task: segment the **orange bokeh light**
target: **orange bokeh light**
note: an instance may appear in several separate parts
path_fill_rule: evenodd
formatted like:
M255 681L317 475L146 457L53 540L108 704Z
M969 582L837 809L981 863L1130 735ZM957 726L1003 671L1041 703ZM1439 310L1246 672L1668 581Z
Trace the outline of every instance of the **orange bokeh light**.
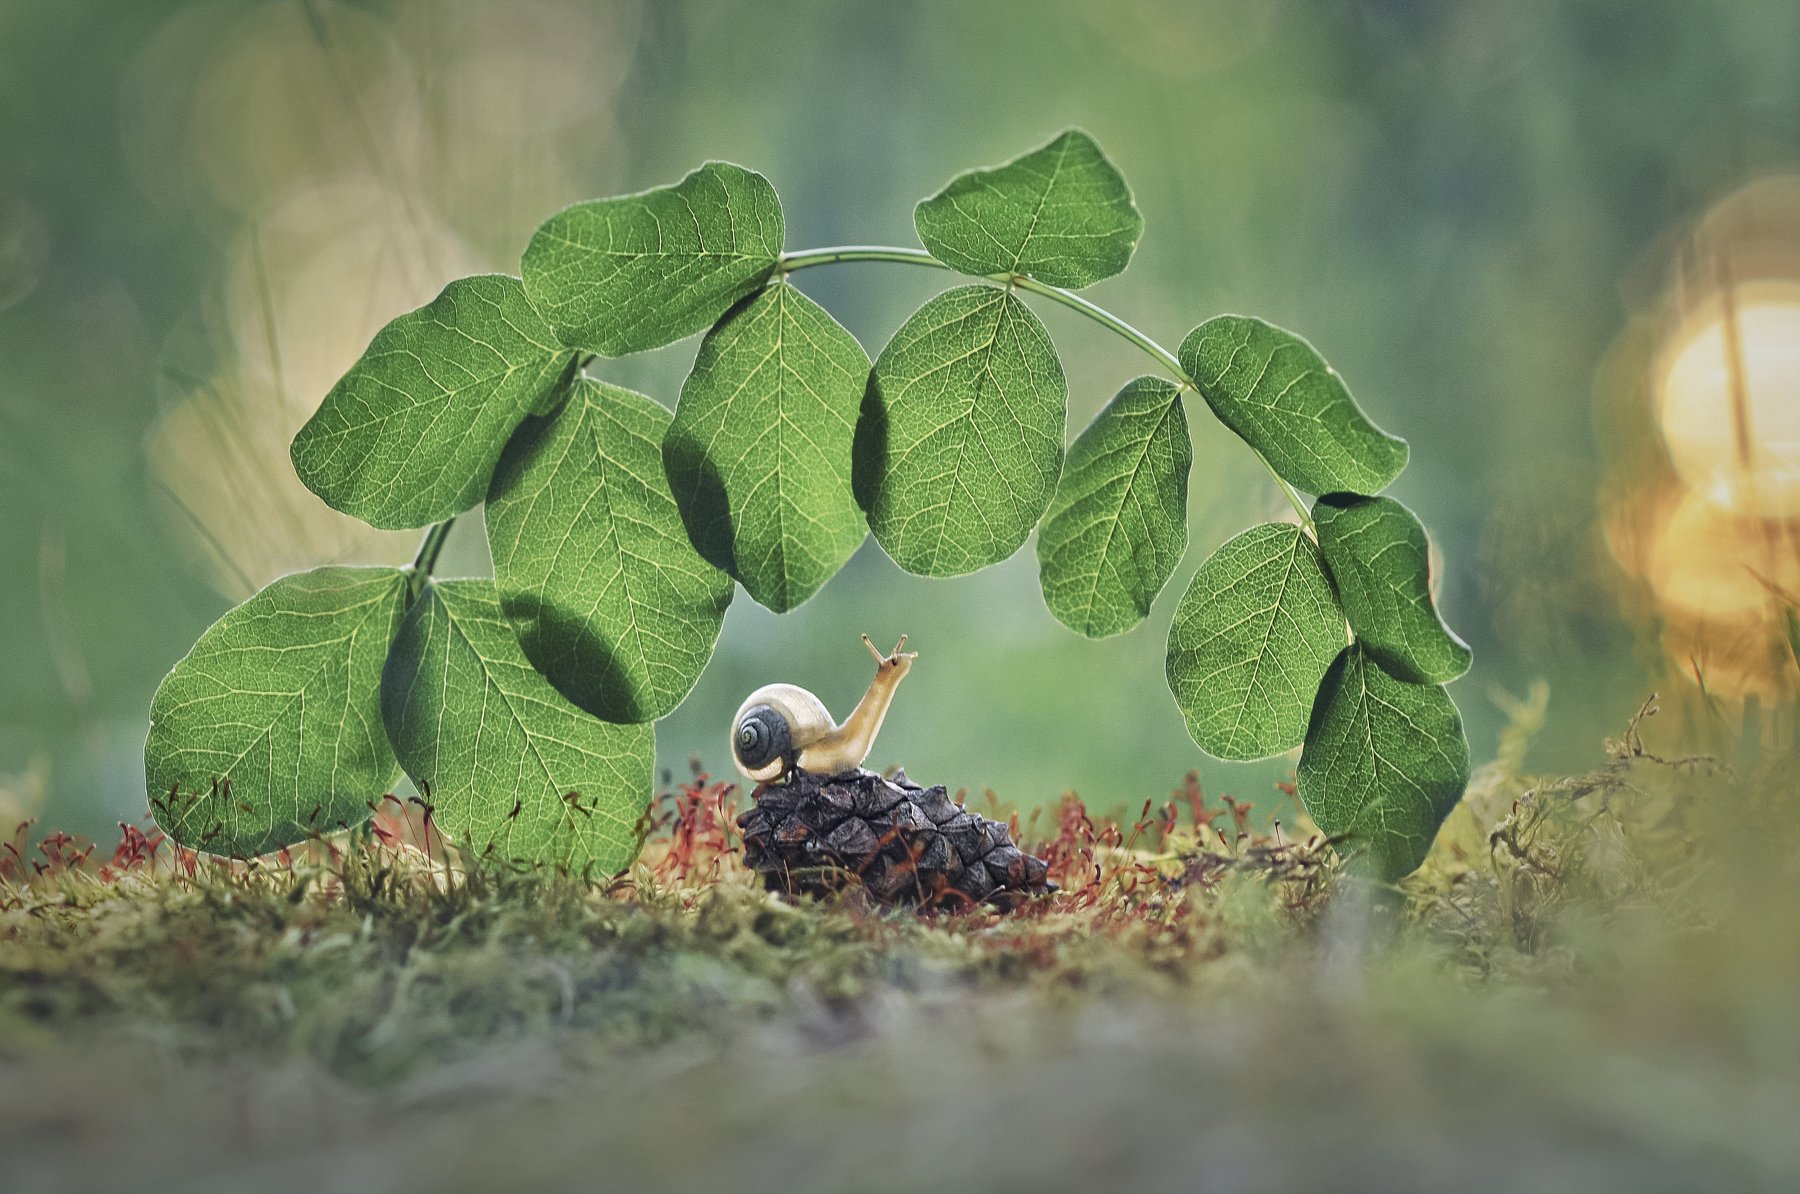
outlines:
M1776 176L1755 181L1718 202L1678 243L1668 308L1658 349L1638 348L1659 453L1633 451L1626 483L1618 486L1605 523L1615 558L1642 583L1643 613L1651 620L1671 669L1717 698L1791 699L1800 688L1800 661L1790 635L1800 607L1800 176Z
M1686 485L1725 509L1763 517L1788 518L1800 515L1800 280L1761 280L1736 286L1685 322L1659 360L1657 387L1659 425L1674 468Z

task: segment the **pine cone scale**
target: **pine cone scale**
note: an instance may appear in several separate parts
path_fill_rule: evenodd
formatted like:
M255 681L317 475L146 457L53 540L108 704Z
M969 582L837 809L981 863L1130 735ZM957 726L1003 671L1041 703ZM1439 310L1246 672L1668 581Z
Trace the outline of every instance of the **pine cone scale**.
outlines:
M890 781L864 769L826 778L799 771L784 785L758 787L753 806L737 819L744 836L745 859L770 889L789 895L822 894L858 885L879 902L924 908L954 907L989 902L1005 908L1023 897L1054 892L1045 862L1014 845L1006 825L979 817L951 799L945 786L921 787L899 772Z

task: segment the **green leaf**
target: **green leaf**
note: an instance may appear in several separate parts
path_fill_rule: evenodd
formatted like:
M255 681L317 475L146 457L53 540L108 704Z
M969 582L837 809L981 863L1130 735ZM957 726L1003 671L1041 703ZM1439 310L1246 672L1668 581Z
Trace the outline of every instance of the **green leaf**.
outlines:
M1335 494L1319 499L1313 511L1322 553L1335 580L1349 623L1366 650L1397 678L1417 683L1446 683L1464 674L1471 664L1472 652L1443 622L1432 601L1429 583L1429 549L1425 530L1409 509L1392 498Z
M519 280L502 275L481 275L454 280L430 303L387 324L292 441L290 457L302 482L329 505L383 529L415 528L456 515L480 502L498 455L522 417L555 395L573 358L527 300Z
M1090 638L1101 638L1127 630L1142 620L1181 559L1187 544L1187 490L1192 452L1178 385L1165 379L1144 376L1127 384L1086 428L1071 447L1052 506L1040 530L1037 548L1045 603L1062 623Z
M1184 339L1178 353L1181 364L1219 418L1268 461L1281 477L1304 492L1375 494L1391 482L1405 466L1408 456L1407 442L1377 429L1357 404L1340 377L1304 339L1255 318L1223 314L1198 326Z
M638 823L651 798L655 735L649 725L614 725L594 719L564 700L526 660L490 581L464 580L433 583L408 612L379 683L381 713L398 759L434 808L433 822L472 855L497 861L554 863L577 873L605 875L620 871L636 857L641 841Z
M1444 687L1410 684L1388 675L1358 644L1346 648L1334 662L1318 694L1297 773L1298 794L1311 818L1328 836L1350 835L1349 849L1376 877L1393 881L1421 865L1441 824L1460 799L1469 778L1468 748L1459 712Z
M278 579L212 625L160 684L153 698L145 758L147 790L157 824L178 844L211 853L247 859L364 820L399 774L381 726L378 694L383 660L407 604L408 574L395 568L326 567Z
M760 288L774 268L783 246L784 219L777 194L764 176L729 163L709 162L677 183L631 195L576 204L551 217L535 232L521 260L525 291L567 344L612 358L673 342L711 325L738 300Z
M1056 286L1076 289L1121 272L1128 265L1142 230L1142 220L1125 180L1089 135L1071 129L1040 148L998 167L965 172L915 208L915 225L924 246L941 261L968 275L1023 274Z
M1316 547L1295 525L1271 523L1254 527L1226 543L1200 566L1176 609L1168 643L1167 680L1196 743L1211 755L1225 760L1251 760L1280 753L1301 744L1318 684L1346 639L1344 620Z
M647 722L674 710L694 684L710 656L733 592L731 579L695 554L663 473L662 444L672 416L654 401L628 390L581 378L555 416L528 420L510 442L495 473L485 515L499 596L527 657L565 697L595 715L616 722Z
M867 525L851 487L855 427L870 365L858 342L818 305L789 284L773 285L732 310L703 340L662 449L667 474L693 543L705 558L734 575L754 599L778 613L804 602L838 571L867 535Z
M855 482L877 540L903 570L930 576L959 576L1009 557L1023 544L1052 499L1062 463L1066 386L1060 362L1044 326L1018 298L997 286L973 285L947 291L926 303L898 331L876 361L857 434Z

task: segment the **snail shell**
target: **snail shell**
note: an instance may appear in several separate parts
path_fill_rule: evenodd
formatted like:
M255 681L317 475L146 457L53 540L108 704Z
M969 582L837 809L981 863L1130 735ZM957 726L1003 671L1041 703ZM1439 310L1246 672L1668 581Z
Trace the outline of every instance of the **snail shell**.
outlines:
M797 685L776 683L758 689L743 702L733 720L732 753L740 773L760 783L778 779L795 770L799 752L837 729L837 724L818 697Z
M731 746L735 766L744 777L761 784L781 780L800 770L820 775L835 775L856 770L868 756L898 684L907 673L916 654L903 652L905 635L891 654L882 654L864 634L862 639L877 662L876 674L862 700L842 725L836 723L822 701L810 692L793 684L777 683L758 688L741 705L732 721Z

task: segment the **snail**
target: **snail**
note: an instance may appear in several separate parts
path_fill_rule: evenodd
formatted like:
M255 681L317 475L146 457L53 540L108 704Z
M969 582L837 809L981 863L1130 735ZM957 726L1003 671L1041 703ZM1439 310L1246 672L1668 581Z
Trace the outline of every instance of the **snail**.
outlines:
M884 656L865 633L861 639L877 661L876 673L866 693L846 721L839 726L819 698L796 685L781 683L767 685L751 693L732 721L732 754L739 772L759 784L785 780L798 770L823 777L855 771L868 755L900 681L905 677L917 652L902 653L907 638L903 634L893 651Z

